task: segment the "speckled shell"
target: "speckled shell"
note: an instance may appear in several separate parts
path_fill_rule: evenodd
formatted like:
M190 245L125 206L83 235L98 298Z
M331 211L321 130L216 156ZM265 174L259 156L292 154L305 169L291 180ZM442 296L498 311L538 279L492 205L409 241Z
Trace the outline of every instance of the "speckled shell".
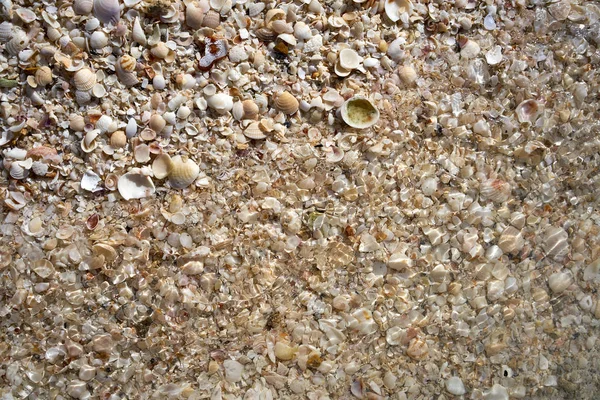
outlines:
M82 91L90 91L96 82L96 74L88 68L83 68L78 71L74 74L73 81L75 86L77 90Z
M112 23L114 26L120 19L120 5L118 0L94 0L93 6L93 10L94 16L104 24Z
M192 159L185 159L180 156L176 156L172 158L173 167L168 177L170 185L175 189L183 189L191 185L199 175L200 170L198 165Z
M291 115L298 111L299 106L299 102L293 95L286 91L277 96L274 102L276 108L285 114Z

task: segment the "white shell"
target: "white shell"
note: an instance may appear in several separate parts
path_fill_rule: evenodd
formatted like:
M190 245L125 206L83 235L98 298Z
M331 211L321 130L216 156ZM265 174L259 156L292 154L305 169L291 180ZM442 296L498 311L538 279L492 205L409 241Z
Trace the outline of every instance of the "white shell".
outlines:
M143 29L140 23L139 17L136 17L133 23L132 33L132 37L134 41L143 46L145 46L147 42L147 38Z
M212 96L207 99L207 103L209 107L210 107L219 113L223 114L229 112L233 107L233 98L225 93L218 93Z
M200 169L198 165L191 159L185 159L180 156L176 156L172 158L173 167L169 175L169 182L172 188L177 189L182 189L187 187L192 184L199 175Z
M73 81L75 86L77 90L85 92L91 90L96 82L96 74L88 68L83 68L78 71L74 74Z
M81 147L84 152L88 153L92 152L96 148L98 144L96 140L96 139L100 133L100 129L95 129L86 133L81 142Z
M10 173L11 177L18 180L25 179L29 175L29 171L33 163L32 159L28 159L23 161L15 161L11 163L10 169Z
M100 182L102 181L100 177L95 173L90 170L85 172L83 176L80 184L81 188L88 191L93 192L101 190L101 187L99 187Z
M22 30L18 30L14 32L13 36L7 43L5 48L9 54L14 56L18 54L22 50L26 48L29 43L29 39L26 33Z
M378 110L372 102L366 98L360 96L356 96L347 100L341 107L341 117L346 124L354 128L361 129L365 129L372 126L378 122L380 114Z
M94 16L98 18L103 24L107 24L112 23L114 26L120 19L120 5L118 0L94 0L93 7Z
M170 156L167 154L162 154L155 158L152 164L152 169L154 177L158 179L163 179L167 177L173 169L173 163Z
M341 67L346 70L351 70L355 69L359 66L363 59L357 52L348 48L344 48L346 49L341 50L338 57L338 62Z
M186 6L185 21L188 26L194 29L198 29L202 27L202 23L204 16L204 11L197 2L193 1Z
M32 165L31 171L33 171L36 175L41 176L45 176L47 173L49 169L49 165L43 162L39 161L34 161Z
M385 12L388 18L393 22L397 22L401 17L403 13L411 14L413 8L412 4L410 0L385 0Z
M125 200L145 198L151 196L155 191L155 187L150 177L142 173L142 170L138 168L134 168L119 178L117 186L119 192Z
M500 63L502 61L503 57L502 52L502 47L499 45L497 45L488 50L485 56L486 60L489 65L496 65Z
M134 157L137 163L143 163L141 164L148 162L150 159L150 150L148 145L144 144L140 144L134 148Z
M131 138L137 134L138 127L137 124L136 120L134 118L130 118L126 126L125 130L127 138Z
M93 8L93 0L74 0L73 5L72 7L74 12L79 15L87 15L91 13Z
M13 29L13 25L12 23L8 21L3 21L5 22L0 23L0 42L5 43L13 37L14 33Z
M108 42L108 36L105 32L99 30L95 31L94 31L90 37L89 42L91 48L94 49L100 49L107 46Z

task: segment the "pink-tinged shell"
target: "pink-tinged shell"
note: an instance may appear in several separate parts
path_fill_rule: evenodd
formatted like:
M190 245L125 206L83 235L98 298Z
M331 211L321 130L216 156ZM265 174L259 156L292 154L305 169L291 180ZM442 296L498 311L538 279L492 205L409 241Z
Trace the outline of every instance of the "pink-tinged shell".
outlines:
M481 184L480 191L481 197L487 200L490 200L496 203L501 203L508 200L510 196L511 192L511 188L509 183L498 179L489 179Z
M26 158L39 159L46 160L56 164L62 163L62 157L59 156L56 149L45 146L39 146L31 149L26 152Z

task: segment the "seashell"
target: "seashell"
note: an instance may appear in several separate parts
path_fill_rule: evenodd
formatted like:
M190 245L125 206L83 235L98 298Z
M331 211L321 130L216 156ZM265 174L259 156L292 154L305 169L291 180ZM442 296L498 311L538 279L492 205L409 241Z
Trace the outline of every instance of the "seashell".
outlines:
M55 269L53 263L48 260L44 259L40 259L32 263L32 270L39 276L44 279L48 278L55 273Z
M233 107L233 98L225 93L218 93L211 96L207 99L207 103L209 107L210 107L219 113L224 114L230 111Z
M135 17L133 24L132 33L132 40L143 46L145 46L147 42L147 38L145 34L144 30L141 25L139 17Z
M157 135L157 132L150 128L144 128L140 134L140 136L141 138L146 141L150 141L155 139Z
M94 230L97 226L100 220L100 218L99 214L95 213L94 213L87 218L86 222L86 226L88 230Z
M525 243L524 239L521 233L521 231L512 226L508 226L502 233L498 241L498 247L505 253L509 253L514 254L519 252L523 247Z
M96 82L96 74L88 68L83 68L77 71L73 77L73 81L75 86L78 91L86 92L92 89Z
M149 146L145 144L139 144L141 145L137 145L134 149L134 159L139 163L143 163L141 164L148 162L150 159L150 153Z
M76 15L89 15L92 11L94 3L94 1L92 0L74 0L72 8Z
M503 57L502 52L502 47L499 45L495 45L497 46L493 46L490 50L488 50L485 56L486 60L489 65L496 65L500 63L502 61Z
M378 122L380 114L378 110L370 100L360 96L356 96L347 100L341 107L341 117L344 122L351 127L359 129L365 129L372 126Z
M536 100L530 99L522 102L518 105L515 111L519 122L524 123L528 122L532 124L536 121L538 117L543 111L543 107Z
M239 101L238 101L233 104L232 110L232 114L235 120L242 120L244 116L243 104Z
M274 32L278 34L288 33L293 33L294 31L292 25L287 23L285 20L277 20L272 22L269 26L269 28L273 30Z
M388 18L393 22L397 22L401 18L402 14L407 13L409 16L412 12L413 7L410 0L385 0L385 13Z
M53 78L52 74L52 70L47 66L43 66L38 69L35 74L35 81L37 85L43 87L52 83Z
M62 157L59 156L56 149L50 147L44 146L38 146L31 149L26 152L26 158L39 159L46 161L49 161L54 164L58 164L62 161Z
M330 163L335 163L340 162L344 158L345 152L341 149L339 148L334 146L330 146L325 150L326 152L326 161Z
M125 200L145 198L151 196L155 191L155 187L150 177L142 173L142 170L138 168L134 168L127 173L119 177L117 185L118 191Z
M253 100L249 99L242 102L243 116L244 119L256 119L260 111L258 106Z
M168 154L162 154L155 158L152 164L152 171L154 175L157 179L164 179L170 174L173 169L174 164L171 158Z
M285 91L276 96L274 104L277 109L287 115L291 115L297 112L299 107L299 103L297 99L290 93Z
M115 26L120 19L120 5L118 0L93 0L93 10L94 16L104 24L112 23Z
M96 83L92 88L91 92L94 97L98 98L102 98L107 94L106 89L102 84L98 83Z
M334 64L334 71L338 77L345 77L349 75L352 71L353 70L346 69L341 66L339 62L336 62L335 66Z
M201 25L208 28L215 29L220 25L220 14L217 12L213 10L209 10L204 16Z
M96 148L98 144L96 140L100 133L100 129L94 129L86 133L81 142L81 146L82 150L86 153L88 153L92 152Z
M258 122L253 122L248 125L244 131L244 135L249 138L257 140L266 138L267 136L265 135Z
M267 11L265 15L264 24L265 26L269 26L270 23L276 20L285 20L286 18L286 13L284 10L275 8L276 9L271 9Z
M74 131L83 131L85 127L85 120L82 115L75 114L71 114L69 117L69 128Z
M5 22L0 23L0 42L5 43L7 42L13 37L14 33L13 29L13 25L12 23L8 21L3 21Z
M10 55L15 56L22 50L26 48L29 43L29 39L27 35L24 31L19 29L15 31L11 39L6 43L5 48Z
M287 47L289 46L285 46L285 44L292 46L296 46L297 42L297 41L294 35L285 33L284 34L280 34L279 33L278 38L280 41L279 45L284 45L285 50L284 49L283 54L287 54L288 50ZM277 51L278 50L282 49L281 48L276 46Z
M571 285L573 281L571 274L569 270L561 272L557 272L549 276L548 280L548 284L552 292L558 294L563 292Z
M98 256L102 256L107 262L111 262L117 259L118 254L114 247L108 244L102 243L98 243L92 246L92 251L94 255Z
M78 105L84 105L90 102L91 100L91 96L92 96L90 91L86 91L76 90L75 93L75 99Z
M176 156L172 159L173 167L168 176L171 187L175 189L183 189L192 184L199 175L200 169L198 165L193 160L179 156Z
M31 171L35 174L39 176L44 176L48 173L49 167L49 165L43 162L39 161L34 161L32 165Z
M15 161L11 163L10 168L10 176L14 179L21 180L27 178L29 174L29 170L34 162L30 158L29 161Z
M121 82L126 86L133 86L139 83L135 70L137 65L135 58L129 55L122 55L117 61L115 65L115 69L118 77Z
M276 40L278 35L273 30L266 28L260 28L255 31L256 38L257 37L260 41L267 42L272 42Z
M127 137L124 131L122 130L117 130L111 135L110 140L110 145L114 148L124 148L127 144Z
M28 23L33 23L37 18L37 17L36 13L26 8L19 8L15 11L17 15L23 22Z
M92 192L98 191L103 189L99 185L101 178L94 172L89 170L84 173L80 183L80 187L84 190Z
M151 54L157 58L161 59L165 59L168 55L170 51L170 50L166 45L164 42L159 42L154 46L153 46L151 50Z
M276 358L284 361L288 361L293 359L298 351L296 347L292 347L287 343L279 341L274 345L274 353Z
M341 50L339 54L337 62L338 62L340 67L345 70L351 70L355 69L359 66L363 59L363 58L358 55L354 50L348 48L344 48L346 49Z
M473 40L466 37L462 35L459 35L458 40L461 49L460 53L461 57L469 59L476 58L480 51L480 47L478 43Z
M266 5L264 2L256 2L252 1L246 3L247 5L246 7L248 11L248 15L253 18L259 15L265 9ZM241 3L238 1L236 1L236 5L237 4Z
M166 121L161 115L157 114L153 114L150 118L148 126L150 126L148 127L154 131L154 132L159 133L164 129L166 125Z
M414 68L410 66L406 65L404 66L400 66L398 69L398 75L402 81L405 85L411 85L415 82L417 78L417 74Z
M105 32L98 30L94 32L93 32L89 39L89 42L90 48L95 49L100 49L106 47L108 43L108 36Z
M295 23L294 28L294 34L297 39L306 41L307 40L311 39L313 35L312 34L310 26L305 23L306 22L299 21Z
M117 175L113 173L108 173L110 174L107 174L104 180L104 184L107 189L112 191L117 189L118 181L119 177Z
M204 12L198 3L194 1L186 6L185 21L188 26L193 29L197 29L201 28L204 16Z
M569 254L568 233L563 228L551 226L546 229L541 236L541 246L546 256L559 260Z
M489 179L481 184L480 189L480 194L482 198L486 200L490 200L496 203L501 203L508 200L510 196L511 192L511 188L509 183L498 179Z
M98 119L95 124L95 128L99 130L102 133L112 132L117 129L116 128L116 127L113 120L110 116L106 115L101 115Z

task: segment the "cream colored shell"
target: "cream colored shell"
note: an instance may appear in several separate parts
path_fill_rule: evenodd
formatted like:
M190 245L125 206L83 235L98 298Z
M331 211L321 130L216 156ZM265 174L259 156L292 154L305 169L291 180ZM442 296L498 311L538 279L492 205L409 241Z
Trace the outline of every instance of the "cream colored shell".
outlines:
M198 165L193 160L179 156L176 156L172 158L173 167L168 176L169 182L172 188L177 189L183 189L191 185L199 175L200 170Z
M84 67L75 73L73 80L75 86L77 90L84 91L90 91L96 82L96 74L88 68Z
M117 130L111 135L110 139L110 143L113 148L124 148L127 144L127 138L125 132L122 130Z
M37 85L42 87L48 85L52 82L53 78L52 71L48 66L43 66L38 69L35 74L35 81Z
M297 99L293 95L286 91L284 91L277 96L274 103L276 108L285 114L291 115L297 112L299 107L299 103Z
M152 164L152 169L154 177L158 179L163 179L167 177L172 171L174 166L173 162L171 158L168 154L161 154L155 158Z
M242 102L243 112L243 118L246 119L256 119L259 113L259 108L257 104L252 100L248 99L250 100L245 100Z
M341 107L341 117L346 124L354 128L361 129L365 129L377 123L380 115L378 110L370 100L360 96L356 96L347 100Z

